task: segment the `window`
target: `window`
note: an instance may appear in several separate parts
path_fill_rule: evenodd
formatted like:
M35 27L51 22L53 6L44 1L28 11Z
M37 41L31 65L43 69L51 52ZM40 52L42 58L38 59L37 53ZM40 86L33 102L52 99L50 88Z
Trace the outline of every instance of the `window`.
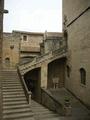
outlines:
M8 68L10 64L10 58L8 57L6 58L5 59L5 63Z
M23 41L27 41L27 35L24 35L23 37Z
M67 77L70 77L70 68L71 67L67 66Z
M82 68L81 67L80 72L81 84L86 85L86 72L84 68Z

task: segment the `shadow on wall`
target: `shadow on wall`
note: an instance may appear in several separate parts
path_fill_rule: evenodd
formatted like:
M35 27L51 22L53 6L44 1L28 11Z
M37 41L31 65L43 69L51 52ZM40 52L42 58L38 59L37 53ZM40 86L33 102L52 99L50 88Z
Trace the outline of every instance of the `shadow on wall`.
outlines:
M35 68L37 69L34 69L28 72L24 75L24 79L29 91L33 92L32 93L32 97L31 95L32 99L33 99L40 103L41 101L41 81L40 77L41 69L39 68Z

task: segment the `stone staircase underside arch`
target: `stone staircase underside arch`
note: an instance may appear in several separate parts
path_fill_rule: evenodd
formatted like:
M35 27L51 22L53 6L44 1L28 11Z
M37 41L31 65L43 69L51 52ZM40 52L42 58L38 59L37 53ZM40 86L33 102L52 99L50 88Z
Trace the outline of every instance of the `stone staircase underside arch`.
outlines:
M23 75L27 72L33 69L41 67L43 63L46 63L47 65L51 62L55 60L63 58L67 58L67 56L68 54L66 49L63 49L61 52L61 49L59 49L55 51L51 51L51 52L46 54L42 56L40 56L36 58L31 62L29 62L20 66L19 67L20 70L22 75Z

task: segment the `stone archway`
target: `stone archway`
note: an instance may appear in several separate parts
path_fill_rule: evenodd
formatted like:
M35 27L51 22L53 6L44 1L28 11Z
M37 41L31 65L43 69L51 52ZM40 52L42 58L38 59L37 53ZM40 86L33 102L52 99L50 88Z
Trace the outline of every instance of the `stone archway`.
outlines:
M41 98L41 68L36 68L28 72L24 75L24 79L29 91L33 92L32 93L32 99L37 100L35 101L40 102Z
M5 59L5 65L7 68L10 67L10 59L11 58L7 57Z
M59 88L64 87L65 81L65 70L66 62L66 58L61 58L56 60L55 60L48 64L48 81L47 85L48 83L48 88Z

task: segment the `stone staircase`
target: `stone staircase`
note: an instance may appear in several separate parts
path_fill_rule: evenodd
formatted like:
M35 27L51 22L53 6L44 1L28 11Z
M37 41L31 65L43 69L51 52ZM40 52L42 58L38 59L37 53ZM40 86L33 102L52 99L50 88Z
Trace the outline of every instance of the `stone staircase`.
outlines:
M31 103L31 107L34 114L35 120L60 120L60 116L56 113L53 112L49 110L45 107L38 103L32 100Z
M22 85L18 77L17 73L18 72L14 70L12 71L3 71L1 72L2 86L2 103L3 107L2 105L3 112L2 115L3 113L2 117L4 117L1 119L6 120L34 120L33 113L28 103L27 102Z

